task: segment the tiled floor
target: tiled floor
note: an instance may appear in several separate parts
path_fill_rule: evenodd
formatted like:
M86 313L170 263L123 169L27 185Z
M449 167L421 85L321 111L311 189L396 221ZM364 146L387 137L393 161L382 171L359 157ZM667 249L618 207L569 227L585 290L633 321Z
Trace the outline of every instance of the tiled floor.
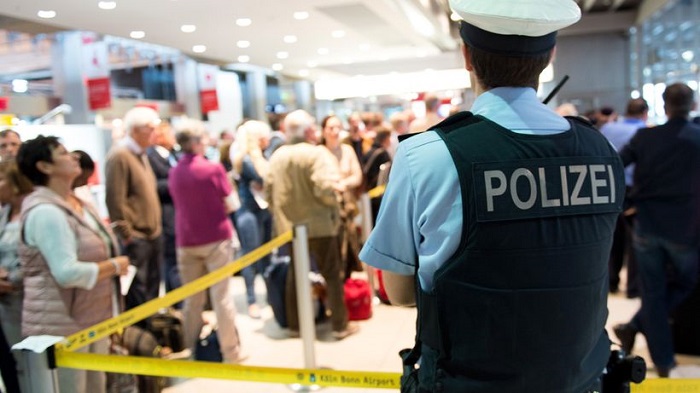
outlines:
M415 309L394 307L378 304L374 306L374 316L369 320L360 322L361 328L360 332L341 341L334 341L329 337L330 327L324 324L317 328L318 339L315 346L316 366L340 370L394 372L400 372L399 350L412 345L415 331ZM298 368L304 367L302 339L290 339L274 320L270 307L264 307L262 320L251 319L245 314L246 310L242 279L236 277L236 302L239 312L237 323L246 351L250 355L244 365ZM206 379L172 381L173 385L164 391L168 393L205 392L209 393L226 392L290 392L289 388L285 385ZM627 299L622 295L614 295L609 298L610 316L608 320L608 332L615 323L627 321L639 306L639 301ZM672 377L689 378L700 378L700 357L678 356L679 367L673 372ZM640 334L635 347L635 353L645 358L651 364L644 339ZM325 388L323 392L376 392L379 390L367 389ZM258 292L263 291L263 283L260 279L257 283ZM655 378L653 370L648 373L649 378ZM262 292L258 299L264 299Z

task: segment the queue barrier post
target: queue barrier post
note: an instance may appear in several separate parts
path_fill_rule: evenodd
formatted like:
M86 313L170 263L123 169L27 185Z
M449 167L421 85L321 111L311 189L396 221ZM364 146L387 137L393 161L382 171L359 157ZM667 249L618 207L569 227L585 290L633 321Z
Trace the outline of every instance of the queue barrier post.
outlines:
M12 349L13 353L18 355L17 357L19 361L18 369L23 370L18 376L21 379L20 384L24 393L60 393L58 383L54 358L54 347L52 346L41 352L24 349Z
M305 368L310 369L316 369L315 348L316 333L315 329L311 287L309 284L310 262L308 239L308 231L306 225L297 225L294 227L293 250L294 258L293 262L297 295L297 302L300 333L303 342L304 364ZM296 391L308 391L309 387L299 385L291 388Z

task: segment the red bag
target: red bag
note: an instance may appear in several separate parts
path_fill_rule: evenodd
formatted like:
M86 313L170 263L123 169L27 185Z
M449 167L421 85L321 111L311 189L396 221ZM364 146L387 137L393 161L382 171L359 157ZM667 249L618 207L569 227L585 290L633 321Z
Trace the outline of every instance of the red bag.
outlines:
M369 284L365 280L349 278L344 284L345 300L345 304L348 311L349 320L353 321L369 319L372 315L372 296Z

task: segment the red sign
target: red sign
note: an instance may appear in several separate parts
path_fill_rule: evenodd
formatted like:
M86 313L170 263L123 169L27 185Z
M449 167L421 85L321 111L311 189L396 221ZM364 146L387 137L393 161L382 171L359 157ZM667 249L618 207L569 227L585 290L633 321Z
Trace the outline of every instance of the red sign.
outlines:
M9 97L0 97L0 111L4 111L8 110L9 106Z
M136 104L135 107L143 107L152 109L157 112L159 112L159 107L158 103L154 102L140 102Z
M103 78L91 79L87 80L87 85L89 106L90 110L97 110L111 107L110 79L107 77Z
M218 101L217 94L216 90L205 90L200 92L201 105L201 109L203 113L209 113L207 112L218 110Z

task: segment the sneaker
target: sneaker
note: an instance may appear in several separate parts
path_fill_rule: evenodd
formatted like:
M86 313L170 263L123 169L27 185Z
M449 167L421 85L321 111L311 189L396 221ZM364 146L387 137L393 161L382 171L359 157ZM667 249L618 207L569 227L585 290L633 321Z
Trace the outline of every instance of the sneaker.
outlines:
M341 340L349 336L358 332L359 331L359 327L357 324L353 323L348 323L348 324L344 330L340 331L333 331L332 333L333 337L337 340Z
M248 315L253 319L260 319L261 317L261 312L259 307L257 304L253 303L248 306Z
M617 337L620 341L621 348L627 355L631 354L634 347L637 330L629 324L618 324L613 327L613 331Z

